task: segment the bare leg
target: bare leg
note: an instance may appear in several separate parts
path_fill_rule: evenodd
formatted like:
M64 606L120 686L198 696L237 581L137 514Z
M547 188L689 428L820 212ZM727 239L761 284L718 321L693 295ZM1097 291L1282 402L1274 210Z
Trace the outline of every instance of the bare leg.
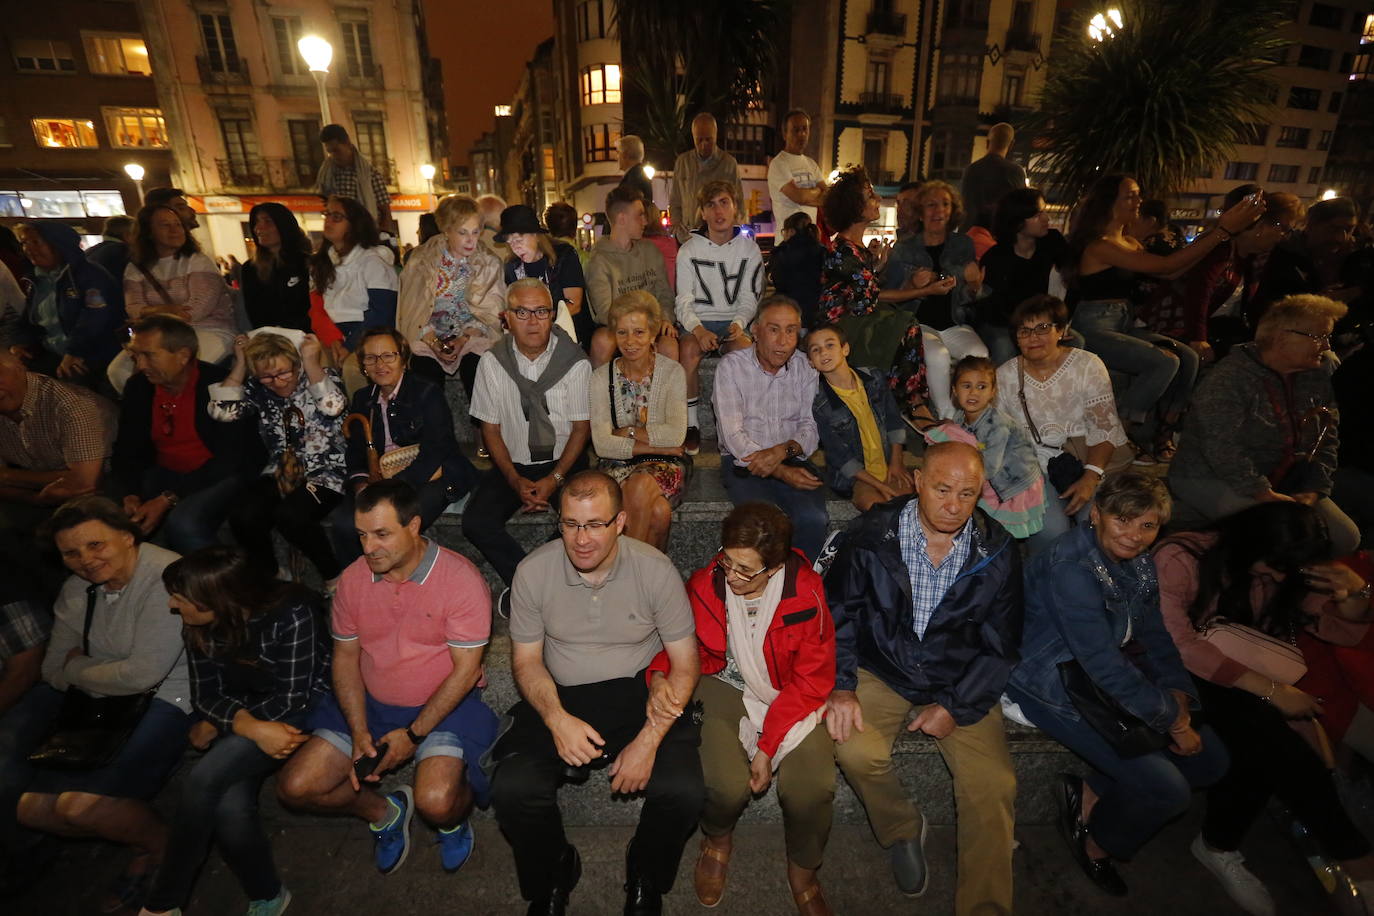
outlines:
M435 827L447 829L455 826L467 818L473 807L473 795L466 778L464 761L455 757L438 756L426 758L416 766L415 789L416 810L426 822Z
M1083 786L1080 818L1083 824L1089 823L1091 812L1099 798L1085 780ZM1085 850L1090 858L1097 859L1108 858L1109 854L1098 845L1089 833L1085 839Z
M348 756L321 738L313 737L290 758L278 777L278 796L283 804L293 808L323 814L347 814L362 818L370 823L378 822L388 814L388 802L369 783L360 791L353 789L349 776L352 763Z
M130 870L136 874L161 861L166 846L168 830L164 821L150 805L141 800L103 796L79 792L67 792L59 795L27 793L21 797L17 811L20 822L33 829L62 836L77 838L96 837L131 847L147 860L143 867Z
M666 540L668 526L671 522L671 510L652 476L646 473L634 473L628 477L622 488L627 516L626 535L661 549Z

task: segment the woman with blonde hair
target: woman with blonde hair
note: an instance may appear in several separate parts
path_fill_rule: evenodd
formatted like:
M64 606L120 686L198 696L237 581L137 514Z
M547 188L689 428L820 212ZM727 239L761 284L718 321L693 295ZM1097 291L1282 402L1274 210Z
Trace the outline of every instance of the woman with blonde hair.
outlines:
M465 195L446 195L439 203L434 215L440 232L413 250L401 275L397 327L404 334L412 352L411 370L440 386L445 378L457 372L470 396L479 357L502 336L500 313L505 309L505 284L499 259L480 243L482 219L477 201Z
M593 370L590 384L592 441L600 461L599 468L621 484L627 517L626 534L662 550L666 547L673 508L681 502L691 462L684 453L687 420L685 372L678 363L656 352L654 345L663 317L656 297L644 290L632 290L614 299L606 318L621 355Z

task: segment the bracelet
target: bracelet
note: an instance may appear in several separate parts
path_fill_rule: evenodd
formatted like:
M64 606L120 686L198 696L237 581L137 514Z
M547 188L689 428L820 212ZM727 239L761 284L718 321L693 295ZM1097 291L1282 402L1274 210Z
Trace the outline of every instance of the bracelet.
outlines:
M1260 697L1263 701L1271 703L1273 696L1277 689L1277 681L1271 680L1270 685L1270 689L1268 693Z
M1084 463L1084 470L1095 472L1101 479L1106 476L1103 468L1092 464Z
M557 485L562 486L566 479L566 477L555 469L551 474Z

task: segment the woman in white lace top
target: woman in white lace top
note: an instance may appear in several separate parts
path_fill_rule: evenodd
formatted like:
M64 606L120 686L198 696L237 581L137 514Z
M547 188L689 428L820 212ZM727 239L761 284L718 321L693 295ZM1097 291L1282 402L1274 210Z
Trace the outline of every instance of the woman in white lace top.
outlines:
M1044 529L1029 539L1030 552L1037 553L1070 528L1074 522L1086 523L1089 505L1116 449L1128 442L1117 412L1111 381L1104 363L1095 354L1065 345L1062 339L1068 324L1067 309L1061 300L1044 294L1025 301L1014 309L1010 320L1020 355L1005 363L997 370L998 408L1023 424L1036 442L1037 455L1046 478L1048 496L1057 498L1063 511L1055 511L1056 499L1048 498ZM1082 469L1076 480L1067 483L1049 464L1066 451L1081 459Z

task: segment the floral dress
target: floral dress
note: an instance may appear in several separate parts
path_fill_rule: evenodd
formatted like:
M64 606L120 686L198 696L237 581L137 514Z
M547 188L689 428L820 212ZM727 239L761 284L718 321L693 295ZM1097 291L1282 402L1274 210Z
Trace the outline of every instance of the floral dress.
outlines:
M481 334L486 334L486 328L473 314L468 303L467 294L472 275L471 265L468 258L457 259L446 248L441 257L437 274L433 313L430 319L429 326L441 341L460 335L470 328L474 328Z
M908 417L927 402L929 397L920 324L908 313L878 302L880 286L872 267L872 254L846 237L836 234L822 262L822 288L818 309L827 321L842 326L852 346L851 365L883 369L902 412ZM888 333L889 327L898 337L898 345L889 360L886 354L891 347L883 342L892 338Z
M670 456L645 455L626 460L602 458L598 467L622 485L633 473L646 473L652 476L672 508L676 508L682 501L689 464L687 460ZM613 424L618 428L644 425L647 416L652 377L634 381L621 374L619 358L612 363L612 390L611 405Z

